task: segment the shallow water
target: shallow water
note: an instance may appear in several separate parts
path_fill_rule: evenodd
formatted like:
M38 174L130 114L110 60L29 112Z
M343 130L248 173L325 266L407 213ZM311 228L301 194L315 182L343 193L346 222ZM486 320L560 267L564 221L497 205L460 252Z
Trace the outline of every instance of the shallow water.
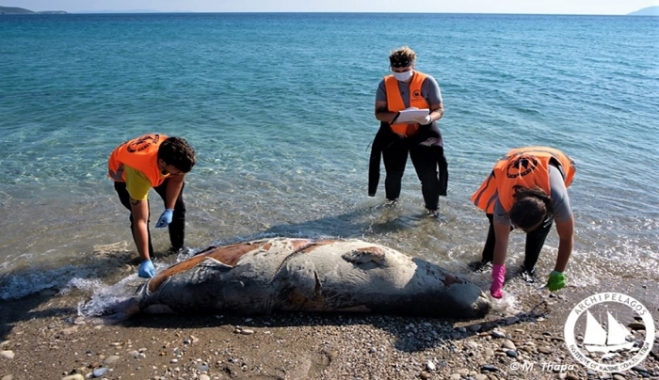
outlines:
M0 89L0 142L5 148L0 153L0 299L18 298L49 287L61 288L76 280L116 281L116 264L110 257L134 250L125 209L120 205L105 172L107 156L120 142L151 130L184 137L197 149L199 162L187 179L185 194L189 212L186 244L197 250L212 244L273 235L356 237L389 245L403 252L431 260L486 285L487 275L469 275L465 264L479 257L488 221L468 200L498 157L510 148L526 145L550 145L562 149L576 160L578 171L570 194L577 224L574 254L568 275L572 284L593 284L611 277L659 277L659 174L653 167L658 158L659 128L656 123L659 106L659 19L650 17L370 14L142 14L138 15L70 15L0 16L3 85ZM388 51L406 43L419 54L417 68L436 77L442 89L447 113L441 123L450 171L449 196L440 200L442 215L438 221L424 216L420 185L410 164L404 179L401 205L385 208L382 183L374 199L366 194L369 145L378 127L372 115L376 84L387 71ZM542 277L553 268L557 242L552 231L538 266ZM511 239L510 267L522 261L523 235L515 233ZM166 232L152 229L156 250L168 250ZM151 207L156 218L163 207L155 200ZM176 259L164 257L161 266Z

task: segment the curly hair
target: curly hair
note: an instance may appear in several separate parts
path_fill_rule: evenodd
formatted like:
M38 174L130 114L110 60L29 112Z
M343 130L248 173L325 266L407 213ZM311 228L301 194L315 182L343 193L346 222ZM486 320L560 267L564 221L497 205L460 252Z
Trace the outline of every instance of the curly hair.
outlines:
M187 142L185 139L178 137L168 137L160 146L158 150L158 158L163 160L167 165L172 165L182 172L184 173L188 173L196 163L195 151Z
M416 59L416 53L412 49L407 46L404 46L394 50L390 53L389 58L391 66L399 68L406 67L414 63Z
M518 187L515 190L514 196L515 200L510 212L510 219L513 224L526 232L529 232L535 229L549 216L553 214L553 210L550 197L541 189L537 187L531 189Z

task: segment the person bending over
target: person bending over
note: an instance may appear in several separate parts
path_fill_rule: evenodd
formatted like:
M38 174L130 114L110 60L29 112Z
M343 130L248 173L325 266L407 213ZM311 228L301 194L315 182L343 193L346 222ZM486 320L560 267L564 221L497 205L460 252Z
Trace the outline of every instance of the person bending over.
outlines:
M184 244L185 216L186 210L182 195L185 175L192 169L196 161L194 149L182 138L153 133L144 135L122 143L110 155L108 163L108 175L114 182L114 187L123 206L130 210L131 232L141 260L138 272L139 277L150 278L156 274L152 261L153 250L149 227L149 210L148 193L152 187L163 200L165 209L156 223L156 228L169 227L169 234L173 252L183 248Z
M510 231L517 227L526 233L525 256L523 267L526 276L532 279L535 275L535 268L540 252L554 220L559 238L558 255L554 269L549 276L547 287L552 291L563 289L566 279L564 273L573 248L574 220L567 191L576 171L573 161L561 151L547 147L525 147L511 150L496 163L490 175L472 196L473 203L485 212L490 224L487 238L482 254L481 265L493 261L491 295L496 298L502 298L502 289L505 278L505 262Z

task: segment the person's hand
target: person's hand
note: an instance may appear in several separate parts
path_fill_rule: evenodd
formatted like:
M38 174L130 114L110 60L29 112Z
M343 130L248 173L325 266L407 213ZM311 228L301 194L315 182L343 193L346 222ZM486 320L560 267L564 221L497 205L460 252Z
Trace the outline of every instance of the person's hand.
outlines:
M501 265L495 264L492 269L492 283L490 289L491 296L499 300L503 295L502 290L505 279L505 275L506 271L505 265Z
M555 270L550 273L549 278L547 284L547 288L551 291L556 291L561 289L565 287L566 283L566 276L561 272Z
M421 125L427 125L432 123L433 121L431 115L427 115L423 117L419 117L415 119L416 122Z
M139 267L138 272L138 276L142 278L151 278L155 276L155 269L151 260L147 258L147 260L142 261Z
M166 227L172 222L173 216L173 209L166 209L161 215L158 220L156 224L156 228L162 228Z

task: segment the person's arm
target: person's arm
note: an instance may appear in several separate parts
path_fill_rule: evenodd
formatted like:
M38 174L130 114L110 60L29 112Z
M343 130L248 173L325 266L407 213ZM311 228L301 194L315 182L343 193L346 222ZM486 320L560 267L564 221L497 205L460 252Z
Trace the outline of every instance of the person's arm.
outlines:
M560 170L551 164L549 170L551 189L551 198L557 232L559 237L558 253L556 263L555 270L562 273L565 270L573 248L574 222L574 218L570 203L570 199Z
M494 219L493 223L495 238L495 242L493 263L492 272L492 282L490 288L490 293L494 298L499 299L503 297L502 289L505 281L505 275L506 271L505 267L505 263L507 248L510 231L510 226Z
M570 218L569 220L561 222L556 222L556 227L559 238L558 253L554 270L560 272L564 272L567 266L573 247L574 223L574 219Z
M556 222L557 231L559 236L559 242L558 253L556 261L555 269L550 273L548 281L546 285L549 290L553 292L561 289L566 286L566 277L563 272L566 268L568 261L570 257L573 245L573 237L574 225L573 216L567 220Z
M443 102L440 88L435 78L428 76L422 85L422 92L427 94L426 99L429 105L430 112L428 117L421 118L418 122L423 125L428 125L439 120L443 117L444 111Z
M386 123L393 124L399 112L389 112L386 94L386 89L385 85L384 80L380 81L376 94L374 115L376 119Z
M444 111L442 102L437 104L431 104L430 107L430 112L429 116L431 117L431 123L439 120L443 117Z
M149 209L147 200L136 200L131 197L130 202L133 219L133 230L135 239L135 243L139 254L142 261L150 259L148 245L148 221Z
M386 101L376 101L375 106L375 118L380 121L392 124L395 122L395 118L398 116L398 112L391 112L388 110L388 106Z
M175 203L179 196L183 186L185 174L181 173L183 174L171 175L169 176L167 185L165 205L166 205L165 209L174 209Z
M129 198L133 220L133 234L137 250L142 261L150 259L150 255L148 247L148 220L149 216L148 195L151 188L151 184L147 177L141 172L131 167L126 165L124 169L126 174L126 186Z
M494 231L495 235L495 245L494 249L493 264L498 265L504 265L505 263L510 232L510 225L504 224L496 220L496 217L493 222Z

